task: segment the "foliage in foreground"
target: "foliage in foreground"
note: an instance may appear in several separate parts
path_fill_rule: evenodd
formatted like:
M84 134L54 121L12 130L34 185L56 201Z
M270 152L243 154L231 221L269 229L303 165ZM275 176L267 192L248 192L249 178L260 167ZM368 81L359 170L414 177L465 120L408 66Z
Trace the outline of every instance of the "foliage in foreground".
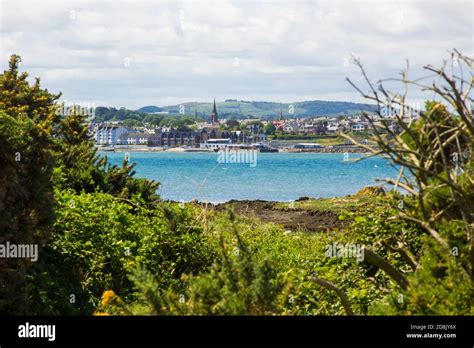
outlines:
M209 211L204 205L160 202L155 194L156 183L135 179L132 166L112 167L97 156L88 137L83 117L74 114L61 119L54 112L55 97L39 87L39 81L31 87L26 81L26 76L17 72L19 57L13 57L8 71L1 75L0 114L0 157L2 168L0 193L1 241L37 242L42 245L39 262L33 265L19 262L0 267L1 280L13 273L12 281L2 288L1 310L20 314L141 314L254 315L429 314L472 314L472 202L473 138L469 123L461 115L452 115L439 103L428 104L427 112L419 122L410 125L401 135L390 138L383 134L377 140L381 148L395 157L412 174L395 183L412 191L404 197L396 192L383 195L372 194L378 190L366 190L369 196L332 204L342 219L352 222L345 230L311 234L295 231L289 233L279 226L237 216L230 212ZM456 134L463 158L455 163L443 160L453 145L449 132ZM331 209L326 200L297 203L296 209ZM353 254L327 253L341 246L352 249ZM16 152L29 161L15 161Z
M54 211L54 189L73 189L77 192L106 192L124 199L139 197L150 204L159 197L155 194L157 184L147 180L134 178L133 166L124 163L122 167L108 165L106 160L98 157L88 136L84 116L78 115L60 116L56 103L60 95L54 95L41 87L39 77L31 85L27 79L29 74L19 72L20 57L12 54L9 64L9 68L0 75L0 243L38 245L40 250L48 241L51 236L51 227L55 220ZM27 314L35 310L30 305L26 275L32 266L30 260L18 258L0 258L0 313Z
M148 270L159 280L161 287L174 289L182 273L190 274L206 269L211 262L214 254L213 244L203 234L202 229L196 223L192 211L164 203L154 210L146 209L143 201L136 200L132 205L106 193L76 194L71 191L56 192L57 204L57 216L50 242L43 250L41 261L31 270L31 303L40 304L33 310L39 314L90 314L97 304L104 290L112 289L127 299L133 296L133 287L127 276L138 268Z
M53 105L59 96L53 95L42 89L38 78L31 86L27 80L28 74L18 72L19 57L14 55L9 61L9 69L0 75L0 244L4 245L7 241L13 244L42 244L47 240L48 229L54 218L51 211L53 206L53 188L50 180L54 164L52 151L54 127L58 119ZM0 262L0 313L21 313L29 310L25 299L25 275L31 264L30 260L1 257Z

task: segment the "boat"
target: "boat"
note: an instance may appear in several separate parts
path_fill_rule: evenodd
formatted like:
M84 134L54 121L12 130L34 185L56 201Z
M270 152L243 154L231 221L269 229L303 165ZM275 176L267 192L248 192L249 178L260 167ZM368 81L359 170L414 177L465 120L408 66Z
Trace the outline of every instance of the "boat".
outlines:
M265 144L259 143L255 144L253 144L254 148L258 150L258 151L262 153L279 152L279 149L275 148Z
M99 151L109 152L113 152L115 151L115 147L113 146L108 146L110 147L104 146L103 146L99 148Z

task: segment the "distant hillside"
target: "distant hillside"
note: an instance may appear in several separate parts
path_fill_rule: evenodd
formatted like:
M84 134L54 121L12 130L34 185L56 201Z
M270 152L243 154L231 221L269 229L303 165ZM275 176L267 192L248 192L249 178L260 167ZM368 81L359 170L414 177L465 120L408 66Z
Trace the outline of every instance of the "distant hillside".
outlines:
M374 111L376 107L371 105L348 102L320 101L308 101L293 103L263 102L257 101L241 101L229 99L222 102L217 102L217 107L219 115L226 118L244 118L251 116L258 118L272 119L279 118L280 110L285 118L292 117L303 118L313 116L338 115L351 115L359 113L361 110L366 111ZM166 106L163 107L149 106L138 109L137 111L152 113L160 111L166 111L170 114L179 114L180 109L180 105L184 105L184 113L193 115L196 114L201 117L208 117L212 110L213 103L188 102L183 104ZM292 104L294 113L290 114Z
M152 106L145 106L137 110L136 111L144 113L155 113L163 111L163 108L156 106L150 105Z

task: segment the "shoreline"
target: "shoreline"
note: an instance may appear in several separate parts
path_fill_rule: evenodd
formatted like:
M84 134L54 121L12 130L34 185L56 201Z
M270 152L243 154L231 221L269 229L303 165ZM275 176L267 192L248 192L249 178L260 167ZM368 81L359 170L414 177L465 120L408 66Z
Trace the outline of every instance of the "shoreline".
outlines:
M148 147L147 148L129 147L124 147L112 149L103 149L96 147L99 152L118 152L120 153L125 152L148 153L217 153L214 151L205 149L193 148L172 148L168 149ZM290 153L329 154L360 153L371 153L366 149L354 146L342 146L340 147L328 147L312 149L281 149L277 152L258 152L261 153Z
M295 200L287 201L263 200L259 199L247 200L230 200L225 202L217 203L195 201L185 202L179 202L172 200L166 200L164 201L180 204L195 204L217 212L223 212L230 208L236 213L244 216L256 218L265 223L273 223L283 226L289 232L304 231L313 233L338 230L349 225L351 221L347 219L339 219L341 212L348 209L352 211L364 208L368 206L375 196L386 195L386 190L380 186L366 186L353 194L331 197L301 197Z

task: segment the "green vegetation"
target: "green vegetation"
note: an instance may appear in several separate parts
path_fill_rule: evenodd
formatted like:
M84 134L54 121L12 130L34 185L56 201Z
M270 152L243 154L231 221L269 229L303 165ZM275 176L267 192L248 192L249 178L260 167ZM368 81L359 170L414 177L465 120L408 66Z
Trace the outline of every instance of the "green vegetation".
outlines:
M0 76L0 237L1 243L5 242L30 244L35 243L41 244L46 240L53 217L52 211L53 201L53 190L50 180L54 165L52 148L54 144L51 134L54 134L58 118L55 113L54 103L59 97L41 89L39 78L30 86L26 80L28 75L18 71L19 56L12 56L9 63L9 70ZM16 310L20 312L28 310L24 299L27 294L25 290L25 275L31 264L25 260L0 258L0 312Z
M336 115L354 115L364 111L375 111L375 107L371 105L346 102L318 101L312 101L292 103L282 103L250 101L239 101L230 99L223 102L217 102L218 111L221 118L234 119L258 118L265 119L278 119L281 111L285 118L292 118L296 115L302 117ZM158 125L161 120L171 118L181 118L180 108L182 105L187 116L194 118L197 114L198 119L203 120L209 118L213 107L213 103L187 102L179 105L173 105L161 107L153 106L145 106L135 111L123 108L103 107L97 107L95 113L95 122L118 121L133 120L143 122L149 122ZM294 114L289 114L290 106L293 105Z
M204 118L196 117L194 115L158 114L149 114L145 112L135 111L123 108L117 109L118 108L97 107L95 110L94 122L102 122L119 121L123 122L124 126L132 128L137 127L142 127L148 124L155 126L167 127L171 127L174 129L182 131L189 131L191 126L197 121L199 122L204 121Z
M342 136L338 135L326 135L306 134L308 135L300 134L289 134L278 131L271 137L271 140L282 140L290 142L314 142L325 146L340 145L344 144L345 140Z
M205 121L202 119L197 119L193 116L190 116L184 115L182 116L176 116L168 117L164 119L160 122L160 126L166 126L171 127L179 131L190 131L192 126L193 125L194 125L196 121Z
M353 211L360 210L373 201L373 198L368 195L360 194L356 195L343 197L331 198L311 199L298 201L290 203L282 203L284 202L277 203L276 207L283 210L288 209L293 209L309 211L331 211L337 213L342 213L346 211Z
M285 103L236 100L228 99L223 102L216 102L219 114L222 118L239 119L250 118L273 119L280 119L280 111L285 118L318 116L337 115L354 115L364 111L375 111L375 107L372 105L347 102L319 101L310 101L291 103ZM200 117L208 117L212 111L213 103L186 102L182 104L188 114L196 112ZM178 114L180 105L163 106L161 109L172 114ZM292 104L294 113L289 113ZM149 107L144 110L154 110Z
M88 136L83 116L71 115L61 118L55 112L56 96L41 88L38 80L32 85L28 84L25 73L18 73L19 57L12 56L9 69L0 76L0 236L2 241L40 244L39 262L32 263L17 259L2 259L0 264L1 290L0 312L16 314L158 315L342 315L346 314L433 315L437 314L472 315L472 235L474 200L474 159L472 114L468 114L464 100L456 100L453 115L440 103L430 102L419 120L406 126L401 134L374 131L374 140L384 154L410 173L389 182L410 192L404 196L396 190L383 192L378 188L366 188L354 196L276 204L276 209L334 213L348 223L344 228L321 232L287 231L280 225L236 214L231 207L220 210L205 204L164 202L156 195L157 183L134 178L133 164L125 162L119 167L108 164L107 159L98 157ZM450 163L453 151L463 155ZM473 61L461 56L470 67Z
M37 314L91 314L95 309L104 290L113 289L127 300L134 299L133 285L127 276L138 269L152 271L162 287L179 290L179 278L182 273L189 274L206 269L211 263L215 252L210 241L204 236L191 211L187 209L181 209L176 205L162 203L152 209L146 207L145 203L140 197L134 197L130 202L106 193L77 193L65 190L56 192L56 220L53 226L52 238L43 250L41 261L32 268L30 279L31 300L35 305L30 310ZM70 296L74 296L75 302L71 303Z
M266 133L268 135L274 135L276 131L276 127L273 124L269 123L264 127L265 134Z
M104 107L100 106L95 109L95 114L94 121L98 122L115 121L122 121L129 120L142 121L148 114L124 108Z

